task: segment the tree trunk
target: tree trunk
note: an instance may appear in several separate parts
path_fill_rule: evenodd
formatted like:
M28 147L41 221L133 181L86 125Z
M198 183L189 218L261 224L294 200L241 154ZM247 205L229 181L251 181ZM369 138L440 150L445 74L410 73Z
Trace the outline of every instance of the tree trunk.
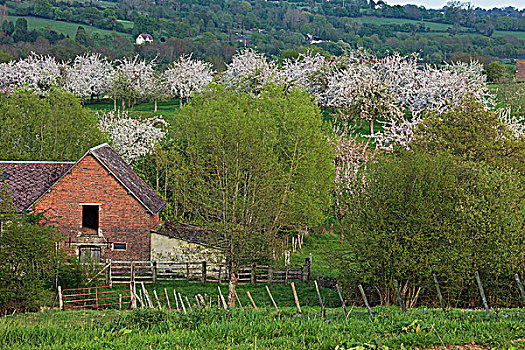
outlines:
M132 107L131 103L131 99L129 97L128 100L128 107L131 108Z
M125 109L125 99L122 99L122 111L126 110Z
M179 99L180 105L181 108L182 106L182 98Z
M228 302L228 308L233 307L234 307L236 302L237 288L238 283L239 279L239 275L238 271L234 268L233 267L230 271L229 281L228 288L228 298L227 304Z
M154 104L154 111L156 114L157 110L157 99L155 99Z
M363 125L363 120L361 117L359 124L359 129L362 129Z
M113 99L114 103L114 110L116 113L117 107L116 98Z
M374 132L373 128L374 124L374 120L372 120L374 119L370 120L370 135L373 136L374 136Z

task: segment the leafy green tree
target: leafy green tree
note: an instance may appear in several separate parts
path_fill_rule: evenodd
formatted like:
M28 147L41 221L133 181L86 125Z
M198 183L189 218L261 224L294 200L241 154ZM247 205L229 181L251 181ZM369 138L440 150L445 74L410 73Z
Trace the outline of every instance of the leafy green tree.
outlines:
M78 26L76 34L75 37L75 41L79 44L87 47L91 47L94 45L94 41L88 32L82 26Z
M273 87L265 89L259 96L229 91L217 87L212 91L192 100L171 123L171 145L167 157L171 163L165 167L171 171L166 184L174 210L173 215L185 221L201 226L213 234L216 243L223 243L230 278L228 299L231 306L235 302L240 265L258 261L267 261L278 252L283 234L310 225L317 225L323 221L330 204L329 192L334 178L333 153L323 128L319 109L308 93L296 90L286 92Z
M345 273L346 282L352 285L365 282L375 285L382 302L395 301L391 282L396 279L414 293L418 285L431 279L434 272L440 280L471 281L474 273L477 269L485 280L511 282L515 272L524 273L522 228L515 215L521 216L518 209L522 203L522 178L511 171L493 168L482 162L465 161L460 158L445 154L407 153L383 159L371 165L366 183L361 185L357 195L353 197L343 225L346 229L345 236L346 253L336 261ZM466 282L462 287L459 283L450 287L450 293L455 296L475 286ZM415 294L407 293L406 299L415 298ZM424 289L421 294L429 293Z
M79 100L75 96L60 89L51 89L47 94L43 96L27 90L20 90L10 95L0 95L0 159L7 160L65 160L76 161L84 154L87 149L104 141L103 135L98 128L96 117L88 111L82 108Z
M498 61L494 61L490 63L485 67L485 72L487 77L487 81L496 83L501 81L503 79L505 71L505 67L500 63Z
M0 220L1 224L0 247L0 312L25 311L36 311L49 296L46 286L52 271L49 267L55 264L56 244L60 240L55 227L41 225L34 220L35 216L22 216L14 214L14 207L5 188L0 181Z
M443 114L430 114L420 126L416 134L413 144L416 150L430 153L443 152L458 156L465 160L486 162L492 166L510 168L525 174L525 141L522 136L514 135L511 129L501 119L498 112L486 109L482 104L474 101L468 101L461 105L453 106Z

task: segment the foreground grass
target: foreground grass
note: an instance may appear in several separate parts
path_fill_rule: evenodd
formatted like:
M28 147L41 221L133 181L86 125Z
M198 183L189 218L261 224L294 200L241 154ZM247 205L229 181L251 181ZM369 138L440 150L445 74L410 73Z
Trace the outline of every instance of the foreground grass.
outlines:
M195 310L188 314L150 310L119 311L48 311L41 313L17 315L0 319L0 348L5 349L188 349L330 349L337 347L349 349L358 344L364 345L377 343L380 348L428 348L445 344L463 344L473 342L497 348L504 348L511 345L515 348L523 347L525 342L519 341L525 334L525 316L517 310L505 310L487 319L483 312L454 310L444 314L439 310L411 309L404 315L394 308L375 308L376 319L372 322L362 308L354 308L346 321L340 309L328 309L326 320L320 317L318 308L305 308L302 315L297 315L293 308L287 308L278 313L269 309L247 310L233 309L227 312L213 308L204 310Z

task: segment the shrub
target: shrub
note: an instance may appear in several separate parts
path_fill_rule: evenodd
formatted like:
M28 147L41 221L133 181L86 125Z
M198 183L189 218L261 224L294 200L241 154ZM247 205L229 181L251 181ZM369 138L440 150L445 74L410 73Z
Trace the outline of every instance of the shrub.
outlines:
M358 283L369 282L376 287L384 301L390 297L393 278L409 286L413 286L432 279L432 274L436 273L439 280L471 281L475 271L479 269L482 279L494 281L512 281L514 274L524 271L522 230L516 217L521 193L520 177L511 171L491 168L484 163L464 161L450 155L402 153L392 158L384 159L371 166L368 176L369 181L361 186L359 194L351 198L350 213L343 223L347 231L345 235L348 254L339 256L338 262L347 269L346 281L354 286ZM451 289L451 293L462 291L458 289Z

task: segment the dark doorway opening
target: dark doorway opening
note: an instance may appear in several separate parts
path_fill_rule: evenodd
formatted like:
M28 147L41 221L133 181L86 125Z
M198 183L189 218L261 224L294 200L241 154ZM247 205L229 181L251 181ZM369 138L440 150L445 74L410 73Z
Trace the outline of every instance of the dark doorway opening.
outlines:
M99 205L82 205L82 232L88 234L98 234L99 224Z

